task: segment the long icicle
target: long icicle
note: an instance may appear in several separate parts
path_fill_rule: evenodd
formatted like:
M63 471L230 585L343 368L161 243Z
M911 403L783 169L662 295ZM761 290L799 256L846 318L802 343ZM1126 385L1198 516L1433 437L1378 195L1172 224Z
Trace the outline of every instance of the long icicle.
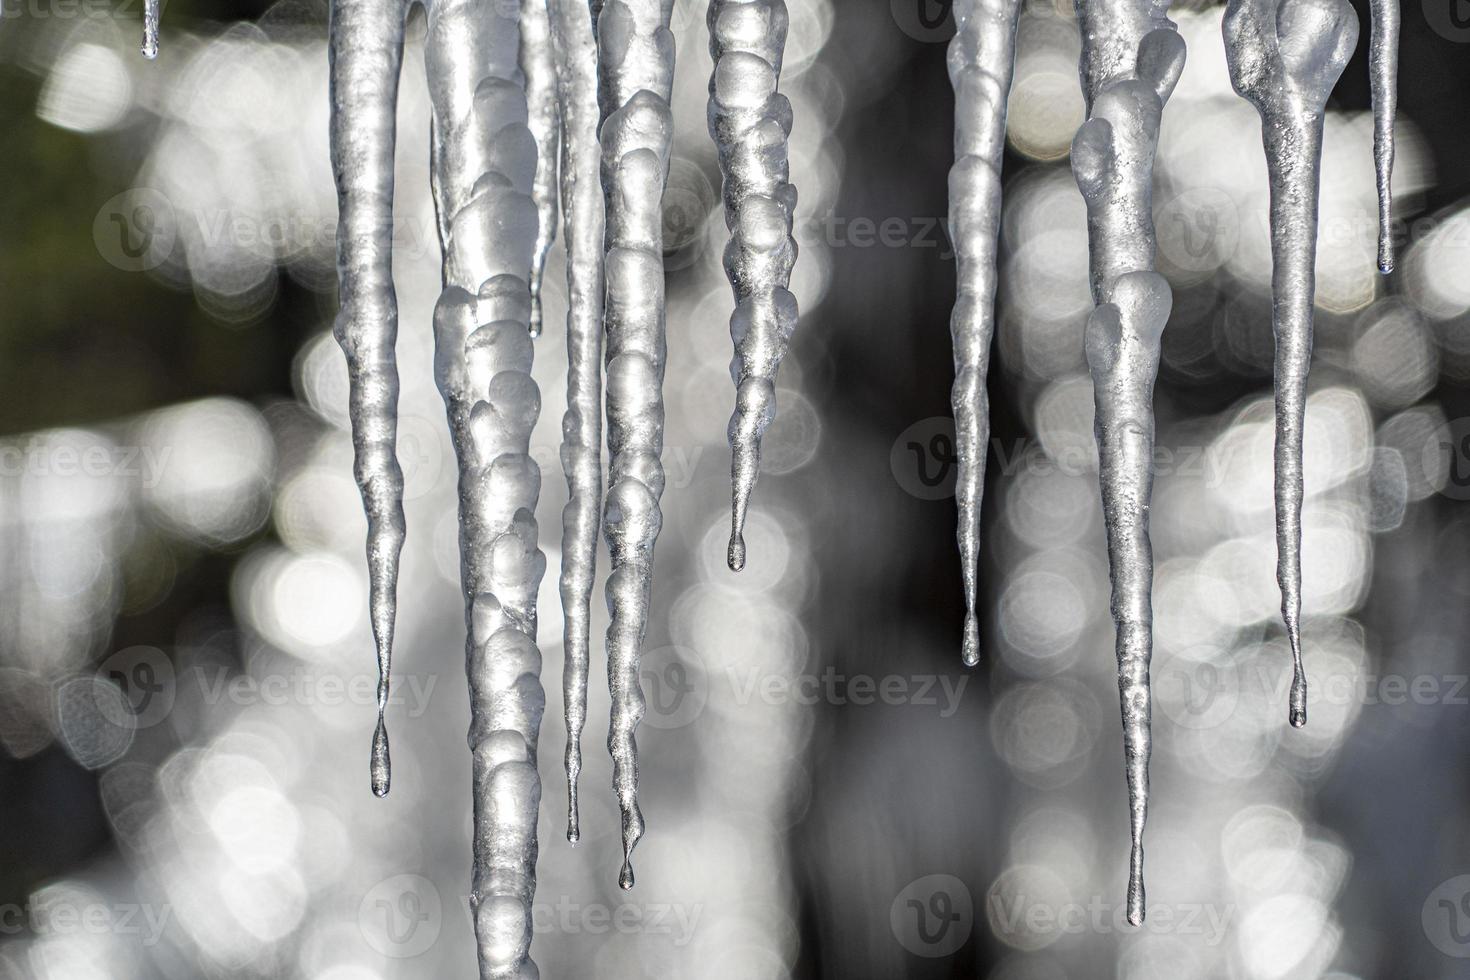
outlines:
M966 607L962 653L965 664L975 666L980 658L978 621L976 615L982 503L990 425L987 379L995 320L998 244L1002 210L1001 176L1009 92L1013 75L1020 0L960 0L955 7L957 32L948 49L948 70L955 98L955 162L949 174L950 222L957 260L957 300L950 319L955 371L951 400L956 429L958 540Z
M625 889L633 887L632 851L643 834L643 819L637 803L637 753L635 730L646 709L638 670L651 602L654 549L662 520L659 503L666 482L661 461L664 420L662 389L666 353L661 199L667 179L673 126L669 102L674 71L674 38L669 28L673 0L607 0L598 19L600 91L608 115L603 127L602 175L606 204L607 437L610 459L603 527L613 566L605 589L611 620L607 635L609 683L612 704L608 743L614 766L613 782L620 808L623 857L618 883Z
M379 673L377 692L378 718L372 744L370 772L372 791L380 797L390 792L391 766L385 715L389 694L399 558L405 538L402 473L396 455L398 380L395 353L398 313L392 277L394 158L398 88L408 5L400 0L333 0L329 34L331 154L339 201L337 252L341 305L333 330L348 363L355 476L362 495L368 522L367 550L371 613Z
M1391 182L1395 151L1394 138L1397 98L1398 55L1401 15L1399 0L1371 0L1370 70L1374 127L1374 159L1379 212L1379 227L1377 257L1379 271L1384 274L1392 273L1394 265L1394 245L1392 235L1392 193Z
M1173 302L1169 285L1154 269L1156 238L1152 217L1153 166L1163 109L1184 67L1185 45L1166 16L1168 3L1137 1L1076 4L1083 43L1081 69L1089 115L1072 142L1072 168L1087 207L1091 289L1096 306L1086 329L1085 348L1094 383L1101 494L1107 532L1130 821L1130 864L1126 913L1130 924L1141 925L1146 915L1143 836L1147 818L1151 748L1152 554L1148 525L1154 432L1153 393L1160 353L1160 339Z
M563 419L561 457L570 496L564 509L560 590L564 613L564 664L563 689L567 735L565 760L568 794L568 841L579 841L578 779L581 769L580 739L585 724L590 656L590 604L595 580L597 538L600 527L602 408L604 202L599 178L600 156L596 41L586 0L550 0L563 136L561 142L561 196L566 225L568 296L568 407Z
M434 312L436 381L444 400L458 463L461 572L466 614L474 814L471 904L482 980L530 980L538 975L530 956L537 847L536 827L541 791L535 756L545 698L539 678L541 658L535 642L537 589L545 569L534 516L541 476L528 444L540 409L539 391L531 376L533 347L528 330L531 302L529 280L538 222L532 191L537 164L523 81L517 65L520 32L516 4L482 4L473 0L435 0L430 8L425 57L433 112L435 203L443 230L443 291Z
M1294 660L1288 719L1295 728L1306 724L1307 686L1300 641L1301 573L1301 515L1303 500L1303 433L1312 341L1320 163L1326 101L1357 44L1358 20L1347 0L1230 0L1222 23L1228 66L1234 90L1258 109L1270 184L1270 222L1273 264L1272 315L1275 338L1275 496L1278 582L1282 593L1282 612Z
M533 195L538 210L538 233L533 253L530 284L532 307L529 329L533 337L541 335L543 322L541 293L546 262L556 236L558 211L558 147L560 135L558 86L551 34L548 0L522 0L520 64L525 77L530 129L536 141L538 153Z
M789 21L785 0L710 0L708 19L713 66L707 122L721 163L726 221L732 235L724 254L724 266L737 303L729 325L735 351L730 370L736 386L736 407L727 429L732 455L732 529L726 562L734 572L743 569L747 555L743 535L749 501L759 475L761 438L776 415L775 378L798 320L797 301L788 288L798 249L791 233L797 192L789 180L788 142L792 123L791 104L777 91Z

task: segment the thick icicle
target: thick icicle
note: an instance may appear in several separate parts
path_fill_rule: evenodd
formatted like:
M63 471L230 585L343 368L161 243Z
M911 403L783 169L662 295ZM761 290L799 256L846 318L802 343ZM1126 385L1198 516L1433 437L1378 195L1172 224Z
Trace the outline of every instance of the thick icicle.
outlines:
M144 0L144 31L141 51L146 58L151 60L157 57L159 49L160 8L161 0Z
M1396 114L1398 63L1401 15L1399 0L1371 0L1370 72L1374 123L1374 150L1376 181L1379 208L1378 267L1383 274L1391 273L1394 265L1394 246L1392 238L1392 196L1391 181L1394 159L1394 129Z
M729 567L737 572L745 566L744 528L749 501L759 474L761 438L776 414L774 380L798 320L797 302L788 287L798 248L791 233L797 192L789 181L788 142L793 117L789 101L777 91L789 21L785 0L711 0L707 14L713 63L708 110L709 130L716 144L724 180L725 219L732 236L724 255L724 264L737 304L729 326L735 349L730 371L736 386L736 407L727 431L732 454L732 529L727 558Z
M378 718L372 745L370 772L373 793L387 795L391 779L389 744L384 716L389 694L398 566L405 535L402 473L396 457L397 406L399 386L395 355L397 304L392 279L392 216L397 98L407 4L398 0L333 0L330 16L331 152L339 202L338 263L341 303L334 330L348 362L356 480L361 490L368 521L367 557L370 583L371 622L377 650L379 677L377 692Z
M1258 109L1269 177L1273 275L1272 281L1276 400L1275 493L1278 580L1282 594L1282 611L1293 658L1294 671L1289 710L1290 723L1297 728L1306 723L1306 683L1300 644L1301 570L1302 453L1307 377L1311 358L1321 149L1326 101L1355 47L1358 33L1357 17L1347 0L1230 0L1222 23L1232 87Z
M542 310L541 291L546 261L556 236L557 219L559 118L556 69L553 54L548 7L549 0L522 0L520 65L525 78L530 125L538 150L538 159L533 194L538 213L538 235L533 253L530 286L533 306L529 328L532 336L539 336L542 330Z
M674 70L674 38L669 28L673 0L607 0L598 19L600 91L607 117L602 130L602 176L606 202L607 437L610 459L603 527L613 566L605 589L612 623L607 634L609 683L612 705L608 744L614 766L614 787L619 801L624 858L618 882L625 889L633 887L632 852L644 829L637 801L637 750L634 732L646 709L638 671L651 600L654 550L662 519L659 504L666 480L661 462L664 420L662 389L666 353L661 199L667 178L673 125L669 103Z
M955 7L957 32L948 49L948 70L955 98L955 162L949 174L950 223L957 257L957 298L951 319L955 374L951 397L956 430L958 535L966 609L962 655L967 666L979 663L979 628L975 612L980 546L981 509L990 426L987 378L995 319L998 245L1002 205L1001 176L1009 92L1013 74L1020 0L960 0Z
M541 790L536 764L537 740L545 700L539 677L541 658L535 642L537 589L545 569L534 513L540 489L540 469L529 451L529 439L540 410L540 395L531 375L533 347L528 330L531 302L529 281L538 220L532 195L537 157L517 55L519 46L518 5L459 0L435 0L430 8L425 57L433 112L435 201L442 229L444 289L434 312L436 382L444 399L458 462L461 570L466 612L474 814L474 872L470 899L482 978L535 978L537 970L529 958L537 849L536 826Z
M1082 77L1090 114L1072 143L1072 166L1087 207L1090 254L1090 284L1096 307L1089 320L1084 343L1094 382L1101 489L1108 543L1130 819L1131 855L1126 911L1129 923L1140 925L1146 915L1142 841L1148 810L1151 698L1149 673L1152 651L1152 554L1147 523L1152 489L1153 393L1160 353L1160 340L1173 301L1168 283L1153 270L1157 246L1151 206L1153 166L1163 109L1184 67L1185 45L1166 15L1167 3L1077 3L1077 12L1083 40Z
M575 842L580 838L577 794L581 760L580 738L585 724L590 653L590 603L594 584L601 503L602 375L604 202L599 177L600 157L596 42L586 0L550 0L561 115L561 196L566 225L568 296L568 407L563 419L561 457L570 497L564 510L560 590L564 612L565 663L563 685L567 738L565 761L568 789L568 840Z

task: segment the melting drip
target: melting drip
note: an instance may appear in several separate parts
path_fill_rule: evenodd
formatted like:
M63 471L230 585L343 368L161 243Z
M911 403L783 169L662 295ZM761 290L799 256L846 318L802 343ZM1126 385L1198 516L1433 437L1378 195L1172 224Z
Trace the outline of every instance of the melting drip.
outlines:
M711 54L714 60L708 108L709 131L716 144L724 180L726 223L731 232L723 263L737 303L729 325L735 351L730 370L736 385L736 408L727 429L732 455L732 528L727 561L734 572L744 568L746 552L743 534L749 501L759 475L761 438L776 415L775 378L798 320L797 301L788 288L798 249L791 233L797 192L789 181L788 143L793 113L788 99L777 92L789 20L785 0L711 0L708 15Z
M389 742L384 714L389 696L398 566L405 535L402 474L396 455L397 409L399 385L395 356L397 305L392 279L391 245L396 107L407 5L400 2L376 3L365 0L337 0L332 4L329 49L331 81L331 153L339 200L338 265L341 301L333 331L347 359L350 385L349 404L356 474L368 521L367 552L372 626L378 659L378 719L372 742L370 771L372 791L380 797L388 793L391 781Z
M1153 479L1152 466L1154 432L1153 395L1160 355L1160 340L1173 303L1169 285L1154 269L1156 238L1152 218L1152 173L1163 109L1184 67L1185 45L1166 16L1167 3L1077 3L1077 11L1083 42L1081 73L1089 116L1072 142L1072 167L1087 208L1090 255L1090 286L1096 306L1086 327L1085 348L1093 381L1102 502L1107 533L1130 818L1131 853L1127 901L1127 921L1139 926L1146 916L1143 837L1149 801L1153 563L1148 521Z
M949 174L950 223L956 248L958 293L951 319L955 374L951 397L956 429L958 532L966 606L962 657L970 667L979 663L979 632L975 608L978 579L981 509L990 421L986 383L994 328L998 246L1002 200L1001 176L1008 99L1013 73L1020 0L960 0L955 7L957 32L948 49L948 69L955 96L955 162Z
M530 128L537 146L537 168L533 192L538 214L538 233L533 253L530 284L532 307L529 329L532 337L541 335L543 322L541 292L547 258L556 236L558 179L559 107L557 88L557 72L554 59L547 0L522 0L520 65L525 78Z
M1370 70L1374 127L1374 158L1379 211L1379 227L1377 261L1380 273L1391 274L1394 266L1394 246L1392 238L1392 195L1391 182L1394 159L1394 136L1401 13L1398 0L1371 0Z
M160 0L145 0L144 9L144 31L141 51L146 58L150 60L157 58L159 50Z
M459 469L459 542L467 627L466 664L470 691L474 862L470 899L482 979L536 976L530 957L537 848L536 827L541 791L535 756L544 701L536 641L536 596L545 567L535 516L541 474L528 446L540 409L540 393L531 376L533 347L528 330L532 307L530 280L538 217L532 194L538 161L519 67L520 27L515 8L470 0L435 0L430 8L425 55L433 117L433 189L442 232L444 289L434 311L435 376L445 404Z
M1358 20L1347 0L1230 0L1223 26L1229 73L1236 92L1256 107L1260 117L1270 188L1270 220L1273 266L1273 328L1276 340L1275 369L1276 401L1275 483L1277 575L1282 595L1282 612L1294 661L1288 720L1295 728L1305 725L1307 693L1300 638L1301 576L1301 514L1303 498L1303 439L1307 378L1311 358L1321 149L1326 101L1357 44Z
M662 390L666 355L661 199L667 179L673 126L669 102L673 82L675 43L669 25L672 4L666 0L607 0L598 18L600 94L607 115L602 130L602 171L607 227L605 257L607 366L606 396L609 484L602 523L613 566L605 589L611 620L607 635L609 685L612 703L608 743L613 762L613 781L620 808L623 855L619 884L626 890L634 884L631 854L645 827L637 802L637 750L634 731L646 708L638 672L651 601L654 549L662 520L659 503L666 482L661 461L664 421Z
M564 612L565 661L563 685L567 739L565 758L568 793L568 841L579 841L578 780L581 768L580 738L586 721L590 646L590 604L594 584L601 503L603 251L606 224L600 183L590 175L598 174L601 151L598 139L600 112L597 99L596 42L586 0L550 0L551 28L557 72L561 122L561 191L566 230L568 296L568 407L563 419L561 455L570 497L564 509L560 590Z

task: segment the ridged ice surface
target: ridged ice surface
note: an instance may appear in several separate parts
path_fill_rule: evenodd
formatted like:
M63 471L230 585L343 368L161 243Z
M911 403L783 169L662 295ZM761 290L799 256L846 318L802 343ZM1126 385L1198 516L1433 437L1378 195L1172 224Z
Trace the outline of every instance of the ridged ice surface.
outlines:
M1394 268L1394 250L1392 236L1392 196L1391 181L1394 159L1394 128L1396 116L1398 66L1398 52L1400 37L1401 13L1398 0L1371 0L1370 70L1374 127L1374 158L1379 211L1378 264L1380 272L1388 275Z
M998 244L1002 207L1001 176L1009 92L1013 75L1020 0L959 0L954 9L958 30L948 49L948 70L955 98L955 162L949 174L950 225L957 259L957 300L950 319L955 369L951 398L956 430L958 542L966 607L962 652L964 663L973 666L979 662L979 632L976 614L982 502L990 425L987 379L995 320Z
M732 454L732 529L727 558L731 570L743 569L746 555L743 533L749 501L759 475L761 439L776 413L775 378L798 320L797 302L788 287L798 248L791 233L797 192L789 181L788 143L792 122L791 104L777 90L789 22L785 0L711 0L708 12L713 69L708 108L708 127L717 147L722 172L726 223L732 235L724 254L724 267L732 286L736 306L729 326L735 350L730 372L736 387L736 407L727 431Z
M542 330L542 285L547 258L556 236L558 209L558 148L560 133L557 79L550 29L549 0L522 0L520 65L526 81L529 124L538 149L537 169L533 192L538 214L538 233L533 253L530 286L532 298L530 333L538 337Z
M531 312L530 275L539 219L532 194L537 164L535 141L529 128L525 87L517 62L520 34L518 5L438 0L430 7L425 56L433 114L433 180L442 233L444 289L434 312L435 375L445 403L458 463L461 571L466 611L474 815L471 902L481 978L529 978L538 975L529 957L537 848L536 823L541 791L535 755L545 697L539 679L541 658L535 642L537 589L545 570L534 513L540 490L540 471L528 448L540 407L539 391L531 376L533 348L528 329Z
M370 588L370 616L378 657L378 717L370 759L371 787L377 796L387 795L391 780L389 744L384 714L389 694L398 566L405 535L402 473L395 453L399 386L395 355L397 303L392 280L393 196L396 108L407 3L337 0L332 4L329 49L330 74L331 154L339 201L338 266L341 305L333 331L347 358L350 385L349 404L357 479L368 520L367 559Z
M566 226L568 296L568 402L562 425L561 459L570 497L564 509L560 590L564 613L564 663L563 686L567 740L565 759L568 793L568 840L579 840L578 779L581 769L580 739L586 721L590 647L590 606L596 570L596 552L601 513L602 372L604 287L602 262L605 233L604 201L601 186L596 42L586 0L550 0L551 24L558 81L561 123L561 197Z
M607 368L606 395L609 484L602 523L613 567L605 588L611 620L607 636L609 684L612 701L609 744L620 811L624 858L618 882L624 889L633 887L632 852L644 829L637 801L637 754L635 730L646 709L638 672L650 608L655 545L662 521L659 503L666 481L661 461L664 421L662 390L666 352L661 199L668 175L672 122L669 104L674 70L674 38L669 28L673 0L607 0L598 18L600 98L606 117L602 130L602 168L607 227L605 256Z
M1307 696L1300 641L1301 573L1301 514L1303 498L1303 432L1312 340L1322 135L1326 102L1357 43L1358 20L1347 0L1233 0L1227 6L1223 27L1229 72L1235 91L1258 109L1269 178L1273 276L1272 318L1275 337L1275 483L1277 575L1282 595L1282 611L1295 665L1288 712L1291 725L1305 725Z
M1143 835L1149 802L1153 567L1149 528L1154 428L1153 397L1162 335L1173 301L1168 283L1154 271L1156 239L1152 215L1153 166L1163 109L1184 67L1185 44L1165 16L1167 4L1077 3L1077 12L1083 41L1082 72L1090 113L1072 143L1072 167L1087 208L1091 289L1096 307L1086 326L1085 349L1094 384L1102 498L1108 544L1130 820L1131 853L1126 912L1130 923L1141 924L1145 915Z
M159 50L159 33L161 6L161 0L144 0L143 25L143 38L140 50L146 58L151 60L157 57Z

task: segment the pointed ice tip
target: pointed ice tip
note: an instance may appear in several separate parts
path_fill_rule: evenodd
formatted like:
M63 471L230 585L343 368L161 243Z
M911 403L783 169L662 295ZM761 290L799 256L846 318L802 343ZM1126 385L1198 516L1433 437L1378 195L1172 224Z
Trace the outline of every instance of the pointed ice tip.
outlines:
M964 664L969 667L974 667L978 665L980 657L979 646L978 623L977 617L972 613L968 613L965 618L962 656Z
M1393 261L1390 257L1389 259L1380 261L1378 265L1378 270L1381 275L1391 275L1395 267Z
M1305 677L1299 673L1294 678L1290 694L1289 713L1289 721L1291 726L1298 729L1305 726L1307 719L1307 687Z
M574 828L569 828L567 832L567 839L570 845L574 847L580 842L580 833L578 829Z
M633 870L631 864L625 860L619 875L619 885L621 889L627 891L632 889L635 883Z
M391 779L391 764L388 737L384 720L380 715L373 739L372 744L370 770L372 791L376 797L382 798L389 794Z
M1142 925L1146 918L1144 885L1141 875L1131 875L1128 888L1127 905L1127 920L1129 924L1136 927Z
M732 534L729 545L727 558L728 566L732 572L737 572L743 570L746 560L746 547L742 536L738 531Z
M543 326L543 317L541 300L539 295L532 298L532 306L528 329L529 335L533 338L537 338L542 334Z

